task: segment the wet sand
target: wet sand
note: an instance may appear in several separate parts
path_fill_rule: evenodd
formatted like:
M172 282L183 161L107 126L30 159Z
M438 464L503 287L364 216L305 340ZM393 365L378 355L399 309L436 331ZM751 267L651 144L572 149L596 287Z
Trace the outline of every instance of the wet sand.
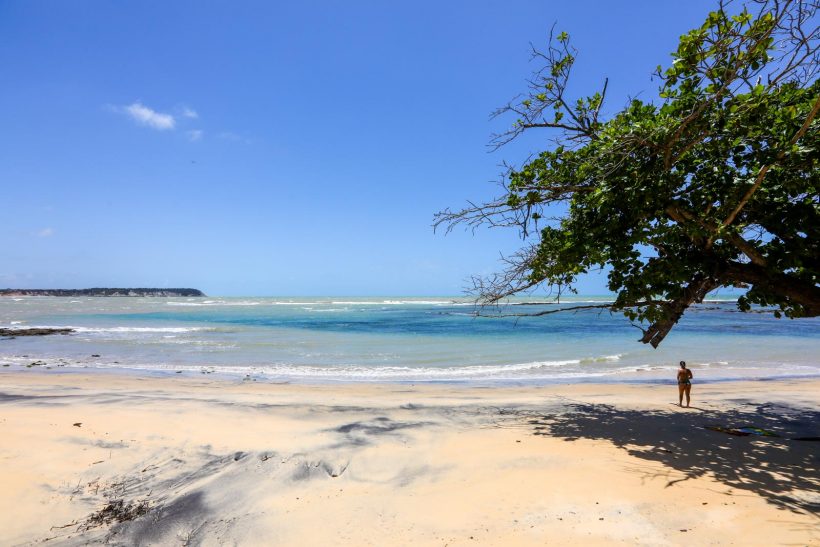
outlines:
M676 386L593 384L512 388L445 385L283 385L223 380L28 371L0 373L0 543L79 545L101 543L132 545L540 545L547 544L735 545L820 544L820 443L800 438L820 436L820 380L695 384L693 409L678 409ZM703 428L709 425L764 428L780 436L736 436Z

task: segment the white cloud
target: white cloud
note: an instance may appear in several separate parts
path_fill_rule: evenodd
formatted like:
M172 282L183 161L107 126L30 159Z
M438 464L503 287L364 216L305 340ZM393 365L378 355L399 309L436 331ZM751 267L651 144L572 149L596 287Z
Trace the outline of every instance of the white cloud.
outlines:
M190 141L195 142L201 140L202 136L203 136L204 132L203 130L190 130L185 133Z
M182 116L188 118L194 119L198 119L199 117L198 113L194 110L190 108L186 107L184 107L182 111Z
M36 232L36 235L43 238L52 236L55 232L53 228L47 227Z
M122 111L128 115L139 124L159 130L171 130L175 128L176 122L174 116L156 111L144 105L138 101L123 108Z

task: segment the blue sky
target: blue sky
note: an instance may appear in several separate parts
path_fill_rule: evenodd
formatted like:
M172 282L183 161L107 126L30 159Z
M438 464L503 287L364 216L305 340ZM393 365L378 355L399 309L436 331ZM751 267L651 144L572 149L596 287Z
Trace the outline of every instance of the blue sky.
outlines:
M48 2L0 0L0 205L4 242L0 250L0 287L55 288L102 286L191 286L214 295L447 295L460 293L469 276L497 270L499 253L513 251L520 242L515 233L496 230L434 234L430 225L435 211L494 196L501 161L517 162L546 145L547 134L533 134L497 152L488 154L488 137L511 120L489 121L488 113L521 91L530 70L529 43L542 44L552 23L569 33L580 52L572 86L584 93L609 78L608 111L616 111L633 95L654 98L658 85L649 77L656 64L666 64L680 34L701 23L715 2L602 1L412 2ZM587 295L606 292L601 276L585 279L578 288Z

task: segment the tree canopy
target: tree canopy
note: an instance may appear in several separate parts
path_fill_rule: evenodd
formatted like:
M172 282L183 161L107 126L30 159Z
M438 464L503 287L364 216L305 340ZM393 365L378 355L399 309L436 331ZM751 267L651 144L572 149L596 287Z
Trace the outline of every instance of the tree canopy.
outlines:
M643 342L657 347L689 307L720 287L747 287L737 306L747 312L753 304L770 307L775 315L793 318L820 315L820 243L820 121L817 0L755 0L742 5L722 1L701 26L682 36L669 68L656 68L660 86L656 100L631 99L625 107L606 119L601 110L606 100L607 82L589 96L569 97L568 84L577 54L567 33L551 33L546 51L532 50L539 67L528 82L528 91L494 113L515 118L509 130L494 136L490 144L496 149L525 133L547 130L547 148L519 166L508 167L500 199L436 215L436 225L451 229L460 224L515 227L521 231L525 245L506 260L505 270L489 278L475 278L475 292L482 303L496 303L512 295L548 285L560 295L573 290L579 275L608 266L608 287L617 297L609 307L640 323Z

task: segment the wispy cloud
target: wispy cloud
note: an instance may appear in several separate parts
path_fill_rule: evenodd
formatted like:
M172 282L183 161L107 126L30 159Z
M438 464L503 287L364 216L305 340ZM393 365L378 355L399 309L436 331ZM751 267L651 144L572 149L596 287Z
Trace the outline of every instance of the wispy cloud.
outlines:
M35 232L38 237L44 238L52 236L55 232L54 228L47 227Z
M162 131L167 130L173 130L176 125L176 120L173 115L160 112L148 107L138 101L119 109L133 119L138 124Z
M236 142L241 142L246 144L250 144L250 140L236 133L230 131L226 131L218 134L217 133L217 137L223 140L231 141Z
M144 104L140 100L126 106L105 105L105 108L112 112L125 115L132 119L137 124L160 131L178 131L190 142L202 141L205 135L205 129L188 129L192 125L201 123L192 120L200 120L200 115L196 110L183 104L172 109L173 113L158 111ZM230 131L209 131L209 139L215 139L250 144L251 140L240 134Z

